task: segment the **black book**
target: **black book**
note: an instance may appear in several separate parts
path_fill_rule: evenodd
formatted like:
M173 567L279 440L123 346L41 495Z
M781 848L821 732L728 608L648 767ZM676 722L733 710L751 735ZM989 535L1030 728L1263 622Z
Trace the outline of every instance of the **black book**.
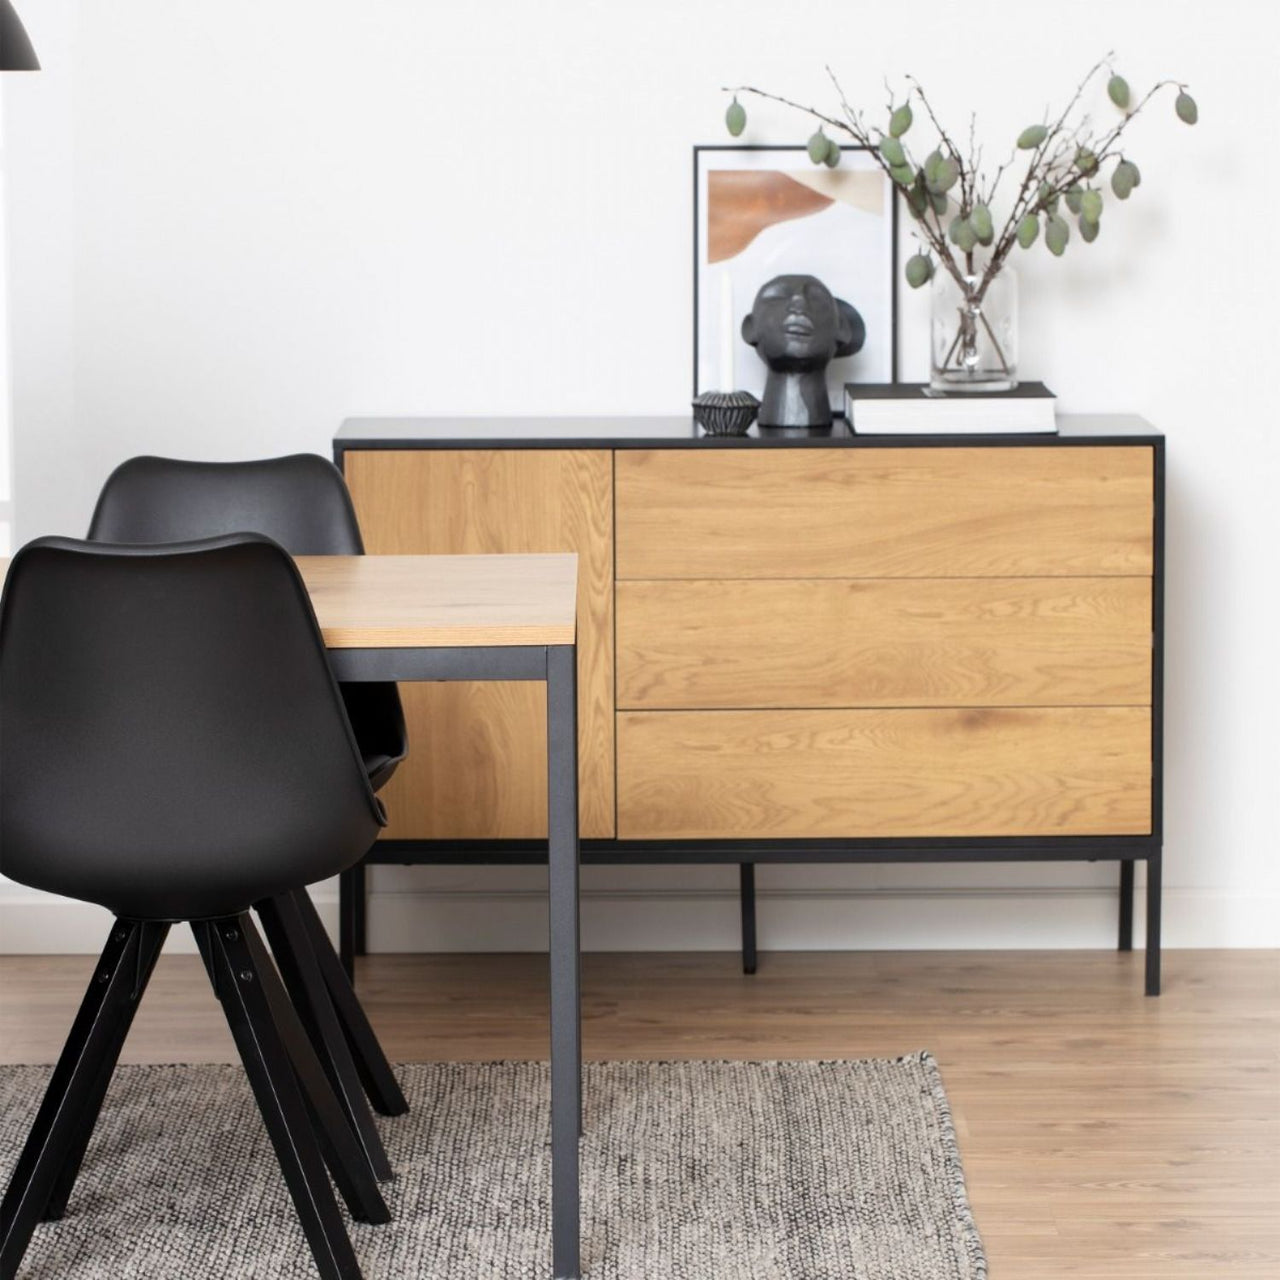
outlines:
M845 384L845 413L851 430L859 434L935 434L958 433L987 434L1049 433L1056 432L1055 397L1042 382L1020 382L1013 390L997 392L937 392L927 384L911 383L875 384Z

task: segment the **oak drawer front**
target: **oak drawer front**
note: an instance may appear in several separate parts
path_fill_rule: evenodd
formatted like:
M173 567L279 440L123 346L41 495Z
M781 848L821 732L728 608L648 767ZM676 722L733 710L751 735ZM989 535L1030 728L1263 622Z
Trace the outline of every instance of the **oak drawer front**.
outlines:
M773 711L625 712L618 713L618 837L659 839L1143 835L1151 830L1151 715L1147 708L1021 708Z
M1150 578L1020 578L629 581L617 585L617 706L628 709L684 709L785 707L1150 705L1152 688L1152 595Z
M612 459L602 450L348 450L343 465L369 552L462 554L577 551L579 557L578 694L581 835L590 839L614 836L614 676ZM390 820L384 836L421 839L538 837L546 835L546 692L542 683L442 682L401 685L411 752L384 792Z
M616 455L617 575L619 579L709 578L1028 576L1148 576L1152 570L1154 450L1140 446L1039 446L1003 448L967 447L820 449L619 450Z

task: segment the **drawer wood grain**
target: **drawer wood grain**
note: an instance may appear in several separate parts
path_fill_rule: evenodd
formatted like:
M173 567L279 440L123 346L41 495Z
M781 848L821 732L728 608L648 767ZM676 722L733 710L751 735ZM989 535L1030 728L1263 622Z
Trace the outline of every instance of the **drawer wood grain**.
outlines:
M1149 576L1152 570L1154 456L1151 448L1041 445L1003 448L963 447L760 450L619 450L616 457L617 573L618 579L716 578L1027 576Z
M607 452L587 450L351 450L343 462L368 551L377 554L465 554L576 551L579 557L578 669L581 836L591 839L614 836L614 681L612 456ZM546 696L543 684L443 682L401 685L411 751L384 793L390 819L386 837L433 839L534 837L546 835Z
M1151 700L1152 581L1145 578L962 579L627 581L617 585L617 705L629 709L924 706L1149 705Z
M618 713L618 833L621 838L676 839L1141 835L1151 831L1151 716L1147 708L1021 708L773 711L624 712Z

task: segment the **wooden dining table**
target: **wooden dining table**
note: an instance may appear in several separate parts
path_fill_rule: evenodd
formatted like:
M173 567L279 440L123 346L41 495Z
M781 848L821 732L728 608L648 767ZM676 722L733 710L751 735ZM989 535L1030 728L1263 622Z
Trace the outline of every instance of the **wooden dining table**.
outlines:
M546 684L547 708L552 1214L552 1274L555 1280L576 1280L580 1273L579 1141L581 1121L581 1051L579 973L579 866L576 669L577 555L570 553L495 555L322 556L297 558L337 680L345 682L478 681L538 681ZM7 574L8 560L0 557L0 575Z

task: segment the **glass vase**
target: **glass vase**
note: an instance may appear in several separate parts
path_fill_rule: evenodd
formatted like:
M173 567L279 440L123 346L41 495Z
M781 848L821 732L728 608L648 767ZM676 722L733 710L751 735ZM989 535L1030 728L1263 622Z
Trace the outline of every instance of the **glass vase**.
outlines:
M936 270L931 288L931 388L945 392L995 392L1014 389L1017 385L1017 283L1015 271L1006 265L983 288L980 275L965 276L963 285L944 269Z

